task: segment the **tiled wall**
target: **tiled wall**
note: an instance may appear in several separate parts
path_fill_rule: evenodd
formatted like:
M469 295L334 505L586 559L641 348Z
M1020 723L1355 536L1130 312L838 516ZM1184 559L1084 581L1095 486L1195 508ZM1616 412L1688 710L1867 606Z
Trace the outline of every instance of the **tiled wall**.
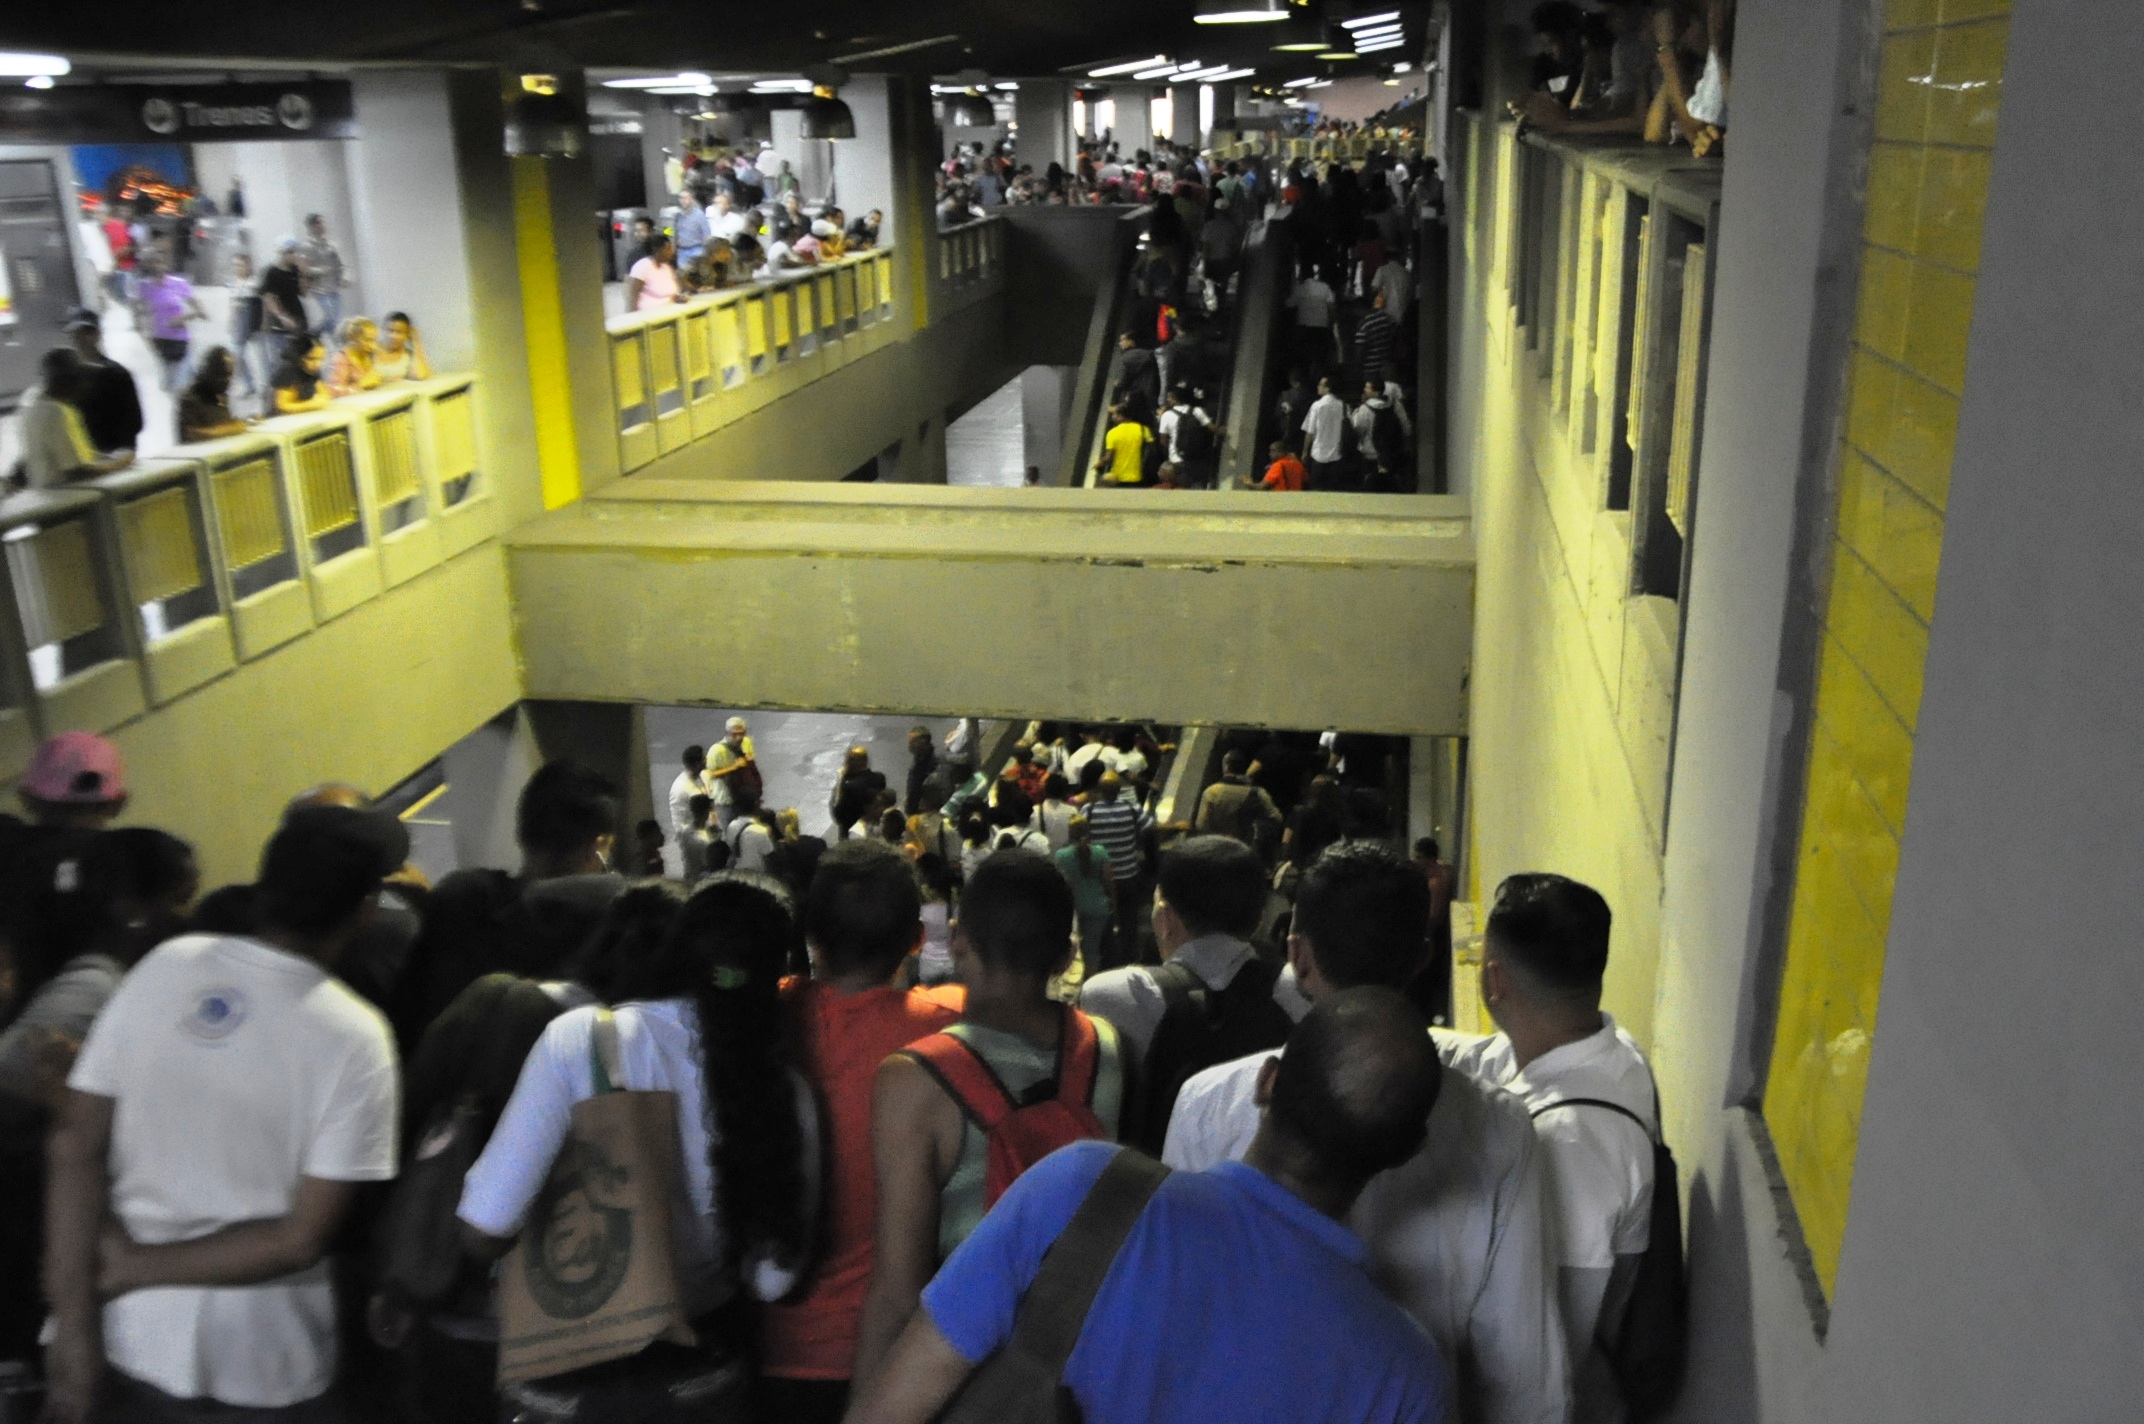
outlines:
M1846 1220L1901 837L1937 574L2008 30L2009 0L1890 0L1886 12L1864 231L1864 246L1828 596L1814 612L1824 628L1795 893L1764 1112L1825 1294L1833 1291Z

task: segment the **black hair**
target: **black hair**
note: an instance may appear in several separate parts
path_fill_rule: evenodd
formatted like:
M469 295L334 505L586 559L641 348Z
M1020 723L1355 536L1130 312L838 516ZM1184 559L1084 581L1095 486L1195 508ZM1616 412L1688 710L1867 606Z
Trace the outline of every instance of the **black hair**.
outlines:
M1268 885L1263 866L1254 850L1232 836L1194 835L1163 851L1157 882L1159 893L1195 937L1220 932L1246 939L1256 930L1265 907Z
M1109 769L1098 755L1090 759L1082 766L1079 776L1079 790L1090 792L1098 788L1101 780Z
M1023 790L1013 781L1002 780L996 785L991 813L991 823L998 827L1009 829L1025 825L1032 819L1033 804Z
M1358 786L1346 792L1346 817L1349 835L1366 838L1378 838L1389 834L1390 820L1388 807L1384 796L1372 787Z
M1423 960L1431 894L1420 870L1389 846L1371 841L1346 841L1327 847L1304 872L1298 888L1293 929L1309 942L1321 976L1337 988L1377 985L1399 988L1411 979Z
M906 817L897 807L890 807L881 814L879 825L879 833L882 839L890 843L898 844L905 838L907 826Z
M1414 854L1429 860L1435 860L1439 858L1440 848L1438 841L1430 837L1424 837L1416 840L1413 847Z
M1070 951L1074 904L1071 887L1049 860L1032 851L1007 848L986 856L969 878L961 898L959 921L967 938L986 964L1042 980L1060 971Z
M1396 990L1361 986L1327 995L1292 1029L1272 1087L1268 1119L1312 1154L1337 1182L1358 1186L1376 1173L1400 1165L1420 1150L1441 1084L1441 1066L1425 1019Z
M1240 775L1245 773L1249 764L1248 756L1240 749L1231 749L1224 754L1222 761L1223 772L1227 775Z
M597 838L615 831L618 807L616 787L604 774L582 764L562 759L541 766L523 787L516 809L516 838L525 852L557 857L570 855L588 848Z
M779 882L762 875L724 871L695 892L679 910L658 958L659 982L667 997L690 997L695 1001L706 1091L714 1120L709 1153L733 1266L748 1277L752 1261L766 1255L792 1267L803 1262L813 1222L807 1219L806 1152L794 1088L795 1037L779 987L800 939L792 901Z
M1612 915L1606 900L1591 887L1557 874L1536 872L1511 875L1500 884L1485 929L1485 946L1499 958L1505 958L1554 994L1570 996L1597 995L1608 959Z
M384 327L397 321L414 327L414 323L406 311L394 310L388 312L381 318L380 325Z
M636 841L646 842L652 832L655 844L660 845L667 842L659 822L653 819L642 819L635 824Z
M706 749L703 745L694 744L685 748L682 757L681 762L685 769L692 770L698 767L704 767L706 762Z
M1043 787L1044 800L1064 800L1069 796L1071 789L1070 784L1061 773L1053 771L1046 775Z
M693 818L696 825L704 823L714 806L713 798L705 793L697 793L688 799L688 814Z
M611 900L599 925L578 954L568 975L601 1001L610 1005L630 999L665 997L668 986L659 982L666 965L665 944L687 898L686 888L674 881L652 880L635 883Z
M915 945L920 923L920 896L913 873L897 848L879 840L853 839L838 841L821 857L805 900L804 931L832 974L867 971L874 977L890 977Z

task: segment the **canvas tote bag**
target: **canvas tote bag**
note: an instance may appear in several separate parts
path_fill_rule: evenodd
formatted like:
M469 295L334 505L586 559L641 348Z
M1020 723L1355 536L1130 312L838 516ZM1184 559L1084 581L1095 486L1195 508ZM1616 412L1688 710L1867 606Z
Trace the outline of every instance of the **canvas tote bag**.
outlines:
M616 1022L608 1009L599 1012L591 1048L595 1095L573 1105L568 1138L514 1246L504 1259L497 1292L500 1339L498 1382L506 1385L632 1356L659 1338L690 1347L698 1343L688 1320L676 1265L672 1193L682 1174L675 1093L619 1090L622 1074Z

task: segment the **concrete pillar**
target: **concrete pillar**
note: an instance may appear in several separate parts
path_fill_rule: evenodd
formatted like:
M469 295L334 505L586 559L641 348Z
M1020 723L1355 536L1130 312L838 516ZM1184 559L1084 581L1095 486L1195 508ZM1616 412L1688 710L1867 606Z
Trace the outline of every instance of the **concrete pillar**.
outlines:
M882 76L867 76L853 80L840 94L856 118L857 138L833 144L833 178L839 204L852 219L877 208L884 215L880 241L897 245L905 237L898 224L895 197L898 187L888 80Z
M1071 122L1072 84L1062 80L1022 80L1014 100L1017 135L1016 153L1019 163L1031 165L1038 176L1047 170L1053 161L1071 170L1077 150Z
M335 157L336 167L348 166L353 229L344 240L362 285L344 303L349 313L406 310L418 324L434 368L445 371L473 369L478 354L469 265L441 256L462 251L466 243L460 176L453 147L448 75L442 70L358 71L352 80L360 138Z
M515 808L520 789L542 760L525 712L518 705L454 744L443 753L440 764L453 797L453 837L458 867L516 870L521 860L515 836Z
M891 190L885 208L887 225L881 236L900 250L895 263L896 322L905 314L914 330L928 326L931 278L938 261L933 176L941 146L927 79L899 75L885 79Z
M944 485L948 479L948 466L946 445L946 422L941 414L920 421L913 434L902 439L898 461L898 481L904 483Z
M1077 367L1038 365L1027 368L1020 377L1023 426L1023 460L1026 465L1040 467L1046 484L1056 484L1077 376Z
M1199 127L1199 84L1174 84L1169 87L1172 124L1172 142L1195 149L1204 147L1205 138Z
M1141 84L1115 85L1112 90L1115 101L1115 138L1123 157L1129 160L1137 150L1151 147L1150 105L1153 92L1152 86Z

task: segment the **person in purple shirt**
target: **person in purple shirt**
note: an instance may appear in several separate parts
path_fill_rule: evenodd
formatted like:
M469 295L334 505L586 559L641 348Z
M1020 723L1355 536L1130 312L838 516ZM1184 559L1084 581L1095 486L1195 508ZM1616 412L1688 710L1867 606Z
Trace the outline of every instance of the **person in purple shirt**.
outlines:
M137 322L156 350L163 367L162 388L168 391L177 387L187 360L190 338L187 323L206 320L207 314L195 298L191 282L170 272L169 260L162 251L151 249L141 259L142 276L136 286Z
M1425 1021L1396 991L1365 987L1328 995L1295 1027L1283 1056L1266 1062L1257 1086L1262 1125L1243 1160L1163 1179L1121 1246L1091 1305L1062 1377L1088 1424L1195 1423L1265 1419L1301 1424L1435 1424L1446 1419L1452 1390L1449 1368L1420 1329L1376 1288L1364 1269L1365 1247L1341 1224L1368 1179L1419 1149L1442 1073ZM1063 1148L1024 1173L940 1269L883 1365L860 1386L846 1424L925 1424L1012 1334L1024 1297L1049 1251L1120 1148L1089 1140Z

